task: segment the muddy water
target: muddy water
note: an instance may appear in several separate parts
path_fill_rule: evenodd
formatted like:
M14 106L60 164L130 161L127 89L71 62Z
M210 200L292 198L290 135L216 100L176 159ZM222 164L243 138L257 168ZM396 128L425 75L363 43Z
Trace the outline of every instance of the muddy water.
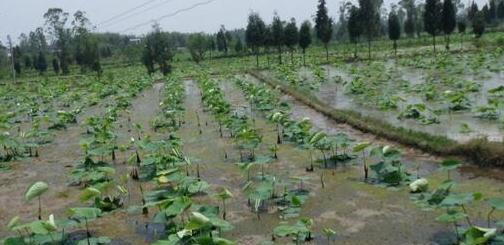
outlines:
M303 207L303 214L314 218L317 232L326 227L330 227L336 230L339 235L337 244L374 244L378 243L383 244L419 244L436 243L443 244L452 239L449 228L434 221L439 212L424 212L420 210L410 202L407 189L391 190L362 183L362 171L359 164L361 160L357 159L354 166L346 167L335 170L318 170L326 172L326 189L317 188L310 199ZM390 145L400 149L404 154L404 161L408 171L421 177L427 177L433 186L438 185L447 175L437 171L437 163L442 160L416 150L399 146L395 144L355 130L347 125L338 124L289 96L284 96L283 100L287 101L293 106L292 117L298 120L305 117L309 117L316 128L326 131L330 134L345 133L358 142L365 141L371 142L375 145ZM463 169L452 176L460 183L456 189L457 193L470 191L481 192L488 196L504 197L504 183L500 180L489 178L487 174L471 169ZM476 218L481 225L485 223L484 214L490 210L484 203L476 203L470 210L471 215ZM290 164L299 165L299 159L292 159ZM504 172L496 170L499 176L504 176ZM255 82L252 77L247 77L250 81ZM318 185L315 178L313 185Z
M316 96L334 108L351 110L359 112L364 115L383 120L393 125L437 135L441 135L460 142L466 142L475 138L487 137L492 141L504 141L504 129L495 121L486 120L475 118L473 112L466 112L444 113L439 116L440 124L423 125L416 121L408 119L402 120L398 119L399 112L395 111L381 111L365 105L358 101L356 97L350 95L345 92L344 82L351 82L353 76L342 69L331 66L325 66L330 78L329 82L323 83L321 87L317 92L313 92ZM474 97L474 108L487 104L487 93L488 89L494 88L502 84L502 72L498 73L492 73L486 80L480 81L483 90ZM426 78L417 70L406 68L399 72L395 67L391 72L393 76L397 76L396 79L401 79L409 82L409 86L413 86L424 82ZM424 103L423 99L413 94L405 94L398 91L397 95L407 98L409 104ZM443 109L448 105L442 104L432 104L426 103L433 109ZM473 131L468 133L461 133L462 124L466 124ZM301 76L307 78L311 77L305 70L301 70ZM472 76L464 76L471 81L479 81ZM398 110L404 109L407 105L401 102ZM394 65L388 64L385 68L390 69ZM336 79L343 81L338 83L333 82Z
M91 107L78 116L78 125L72 125L66 130L56 132L54 140L51 144L41 147L39 158L28 158L12 164L12 171L0 173L0 224L6 224L14 215L19 215L23 221L36 220L36 202L26 203L23 198L24 192L29 184L39 180L47 182L51 188L42 196L43 218L47 218L48 214L55 214L56 218L67 217L66 210L71 207L85 206L77 200L80 193L79 187L69 186L69 174L74 167L79 164L83 157L79 142L83 137L84 131L83 127L85 118L104 114L107 106L111 101L107 100L97 106ZM125 144L134 133L129 131L132 123L140 123L146 130L146 134L154 134L148 126L149 122L158 111L160 92L163 87L163 83L156 83L152 88L148 88L132 101L132 106L116 123L116 132L118 136L118 144ZM105 216L92 223L92 228L97 235L104 235L113 238L121 238L122 240L115 240L116 244L146 244L147 234L137 231L145 218L129 215L123 210ZM127 183L132 196L126 201L126 205L140 205L140 196L137 183ZM122 164L115 164L118 175L125 175L128 171L128 167ZM128 158L130 153L118 154L118 163ZM0 225L0 238L8 234L5 226ZM126 119L131 117L131 123Z

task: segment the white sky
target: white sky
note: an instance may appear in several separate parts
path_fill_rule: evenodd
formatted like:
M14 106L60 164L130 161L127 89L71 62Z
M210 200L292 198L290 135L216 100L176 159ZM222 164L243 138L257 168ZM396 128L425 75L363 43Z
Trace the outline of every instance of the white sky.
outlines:
M164 19L159 22L164 31L197 32L201 31L214 32L218 30L221 24L225 25L228 30L246 26L247 15L253 10L258 12L268 23L271 19L275 9L283 19L296 18L298 22L312 18L316 10L317 0L217 0L206 5L199 6L189 11L182 12L173 17ZM21 33L26 33L44 24L43 15L49 7L58 7L72 14L77 10L85 11L90 19L95 25L129 9L144 3L149 0L0 0L0 40L5 44L7 34L11 36L15 42ZM106 31L119 32L131 27L191 6L205 0L150 0L154 2L136 11L139 11L151 7L155 7L150 10L123 20L120 18L111 22L107 25L97 26L100 32ZM341 1L337 0L327 0L330 15L336 19ZM151 29L151 23L126 32L136 34L145 33ZM384 6L388 7L398 0L385 0ZM133 12L123 17L136 13ZM476 0L482 2L487 0Z

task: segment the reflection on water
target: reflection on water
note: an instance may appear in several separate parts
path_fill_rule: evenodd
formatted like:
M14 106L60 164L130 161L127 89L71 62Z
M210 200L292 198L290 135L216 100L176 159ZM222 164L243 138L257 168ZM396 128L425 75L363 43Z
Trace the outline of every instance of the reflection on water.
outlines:
M363 115L372 117L383 120L393 125L436 135L441 135L460 142L466 142L475 138L487 137L491 141L503 141L504 135L504 131L499 125L497 121L486 120L475 118L473 113L470 111L451 113L443 113L439 116L440 124L424 125L414 120L409 119L403 120L398 120L398 115L400 110L406 107L407 104L424 103L422 98L403 91L397 91L397 95L406 99L406 103L400 103L399 110L391 111L381 111L365 105L357 101L356 97L345 93L345 82L352 81L353 76L343 69L332 66L324 66L330 75L329 82L323 83L318 91L313 93L319 98L334 108L350 110L359 112ZM482 84L482 90L472 98L475 107L486 105L487 101L488 90L499 86L503 84L503 72L495 73L488 72L486 81L477 81ZM420 84L425 80L425 76L418 71L409 68L401 69L400 74L395 74L401 79L409 82L409 87ZM436 109L441 109L447 105L427 103L429 107ZM467 133L461 133L462 124L466 124L471 131ZM391 69L391 64L386 64L387 69ZM469 77L464 78L468 80L476 80ZM333 82L336 80L340 80L340 82Z

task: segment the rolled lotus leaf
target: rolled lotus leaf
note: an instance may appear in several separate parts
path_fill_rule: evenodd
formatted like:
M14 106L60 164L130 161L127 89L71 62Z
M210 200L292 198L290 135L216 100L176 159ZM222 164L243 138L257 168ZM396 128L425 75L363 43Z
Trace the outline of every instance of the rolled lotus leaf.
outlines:
M414 193L418 193L427 191L428 187L428 180L424 178L420 178L422 179L415 180L414 182L410 183L409 187L411 192Z

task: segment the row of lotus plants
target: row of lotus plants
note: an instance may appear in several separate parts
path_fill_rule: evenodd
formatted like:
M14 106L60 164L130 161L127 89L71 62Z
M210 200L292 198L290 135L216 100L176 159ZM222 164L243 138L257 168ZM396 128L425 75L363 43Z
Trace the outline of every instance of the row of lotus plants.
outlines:
M166 82L165 96L161 104L161 113L152 120L152 126L155 131L160 132L167 136L160 139L152 139L147 137L138 143L136 155L132 155L132 161L136 164L139 182L151 185L150 191L143 191L142 184L142 205L129 208L147 215L155 208L151 223L163 225L163 229L155 244L234 244L233 242L221 237L222 233L233 229L232 225L225 220L225 200L233 196L227 189L222 189L214 195L211 192L210 184L201 178L199 163L193 162L190 157L182 152L183 141L175 135L176 131L185 124L183 117L185 110L183 106L185 95L184 85L176 75ZM211 195L218 200L223 200L223 207L203 203L197 197Z
M199 79L203 103L206 109L213 114L218 123L220 132L224 132L221 137L229 137L234 143L234 147L240 154L240 161L237 165L244 174L242 189L247 198L247 202L251 212L255 213L258 219L261 219L261 214L270 210L277 210L280 218L285 221L275 228L273 232L273 239L292 236L295 241L300 242L313 240L312 230L313 220L309 218L300 218L294 225L289 225L287 219L298 218L302 207L309 195L309 190L302 184L307 178L303 176L292 177L288 179L281 177L279 173L275 173L271 170L271 166L279 157L277 152L279 144L267 145L263 141L255 122L254 110L260 111L277 109L277 103L265 104L256 104L254 100L250 100L250 115L246 112L232 111L231 106L226 100L223 92L219 86L219 82L202 75ZM281 110L289 110L284 103Z
M69 125L76 124L78 115L86 108L107 101L114 101L127 105L127 98L143 89L151 80L135 69L128 72L118 71L100 79L88 76L65 78L47 78L39 82L25 82L17 84L10 84L0 87L0 93L2 97L2 105L0 109L0 147L0 168L8 168L7 162L23 157L36 157L40 155L38 147L52 141L55 130L64 130Z
M51 189L45 181L38 181L29 186L25 194L26 201L38 200L38 218L34 221L26 222L17 216L11 219L7 227L10 231L17 232L17 236L9 237L4 240L4 244L65 244L69 243L84 244L106 244L111 242L111 238L104 236L95 237L91 227L90 222L117 210L123 209L125 200L130 194L128 183L130 176L118 176L114 163L116 163L116 155L117 151L128 152L135 148L134 140L125 145L119 145L117 141L116 124L122 112L126 111L133 99L145 88L151 85L155 78L149 79L140 77L120 86L122 87L120 96L115 96L112 104L107 107L103 115L86 118L85 127L85 138L79 141L84 154L84 159L70 174L71 185L81 189L80 201L83 206L68 208L68 217L57 219L52 213L47 220L42 217L42 207L41 196ZM79 235L78 231L82 226L86 229L84 236Z
M317 149L322 155L320 168L328 168L328 163L335 164L352 160L359 154L364 174L364 178L366 182L383 186L395 187L408 186L412 194L411 199L424 210L445 210L444 214L440 215L436 220L443 223L453 225L457 243L466 244L497 244L504 240L504 224L500 221L492 220L492 214L497 211L504 211L504 198L483 198L482 193L457 193L451 190L457 185L450 177L450 171L453 171L461 165L458 161L450 159L442 162L440 170L447 172L447 179L434 190L429 191L429 181L425 178L421 178L418 173L414 176L408 172L406 167L402 162L401 152L389 146L382 146L374 147L368 142L355 143L349 153L347 149L353 141L343 134L339 134L334 137L328 136L321 132L317 132L293 138L291 132L301 132L299 128L295 130L289 129L294 123L288 119L288 110L276 110L270 105L282 105L283 109L289 107L278 100L277 92L268 88L264 85L257 85L237 79L237 84L258 109L264 112L269 120L277 125L278 139L279 144L285 138L291 142L297 144L310 151L311 165L306 171L313 171L313 165L312 150ZM467 211L472 203L484 200L489 207L489 212L484 226L478 226L476 222L471 219ZM324 185L323 176L321 176L322 187ZM338 155L338 148L343 150ZM329 158L327 152L332 153ZM369 168L373 173L369 175ZM293 226L299 228L299 224ZM282 227L284 232L286 227ZM291 231L299 231L295 229Z

